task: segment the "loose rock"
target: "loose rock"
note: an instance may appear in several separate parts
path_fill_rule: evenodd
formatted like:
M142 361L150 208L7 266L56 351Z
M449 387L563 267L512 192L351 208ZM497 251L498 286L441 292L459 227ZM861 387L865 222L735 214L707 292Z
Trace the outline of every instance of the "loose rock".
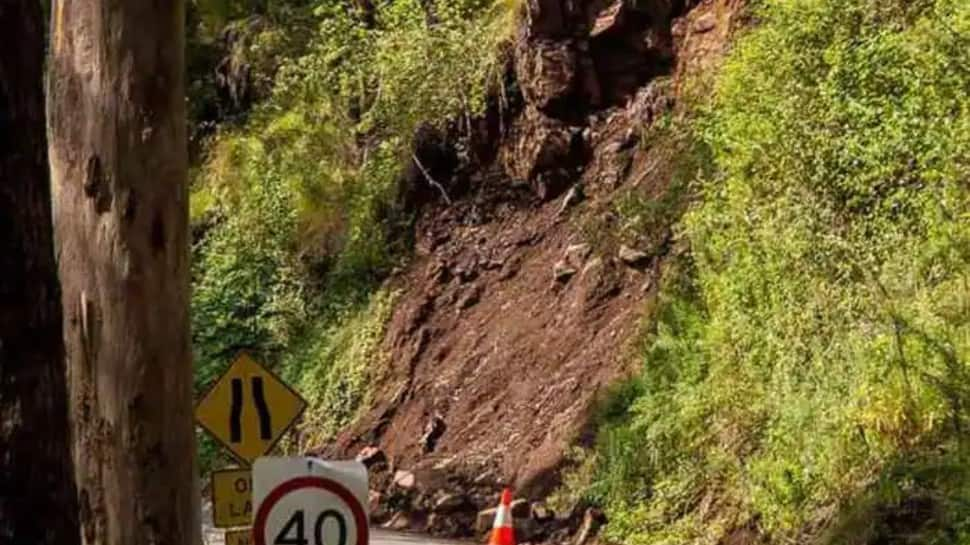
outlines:
M380 464L388 462L385 453L379 448L375 446L369 446L362 449L357 455L356 460L362 462L367 468L371 468Z
M601 257L597 257L592 259L586 263L582 270L582 276L585 277L602 268L603 266L603 261Z
M416 481L414 473L404 470L399 470L394 473L393 481L394 485L400 488L407 490L414 488Z
M523 499L516 499L511 503L510 510L514 519L528 518L530 514L530 501Z
M601 12L597 17L590 32L590 37L595 37L613 30L621 26L624 14L624 8L627 3L623 0L618 0Z
M581 267L591 253L591 245L587 243L583 243L581 244L575 244L567 247L564 254L564 258L569 265L576 268Z
M460 310L467 309L477 304L480 300L482 290L480 286L474 286L463 294L459 299L457 305Z
M577 273L577 270L568 264L566 260L560 260L553 266L553 276L555 281L562 282L566 282Z
M641 287L641 289L642 293L646 293L650 291L650 290L653 286L653 279L649 276L644 282Z
M452 512L466 505L467 499L464 495L458 494L448 494L446 493L440 497L435 501L432 509L436 513L447 513Z
M626 245L621 245L618 254L619 259L628 265L633 266L641 264L649 258L649 254L645 252L632 248Z
M489 531L492 528L497 511L497 508L490 508L478 512L476 517L475 530L477 534L482 535Z
M557 213L557 215L561 215L566 211L586 199L581 184L576 184L567 192Z
M408 515L403 512L396 512L387 523L383 525L384 528L398 531L402 531L410 528L411 523Z
M546 522L553 519L555 517L554 512L544 504L538 502L531 505L531 517L540 522Z
M449 272L447 266L441 260L435 260L430 263L426 271L426 276L432 283L443 283L447 281L449 276Z
M441 436L445 433L446 427L445 421L441 416L436 414L429 421L426 425L424 433L419 442L422 446L425 453L429 453L434 451Z
M714 13L708 13L695 20L692 26L693 30L698 33L706 33L713 29L716 25L716 18Z
M385 521L389 515L382 503L383 497L381 493L375 490L369 490L368 497L368 505L371 521L375 523L381 523Z

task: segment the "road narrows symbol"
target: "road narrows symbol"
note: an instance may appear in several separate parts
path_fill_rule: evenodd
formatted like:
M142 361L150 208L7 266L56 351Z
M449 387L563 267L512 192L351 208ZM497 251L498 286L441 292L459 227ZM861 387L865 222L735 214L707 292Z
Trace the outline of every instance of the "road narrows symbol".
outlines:
M252 384L253 394L260 423L260 432L262 440L272 440L272 429L269 409L266 402L263 387L263 379L260 377L252 377Z
M231 400L230 421L230 441L234 443L239 443L242 441L241 420L243 397L243 387L242 380L234 377L231 381L232 396Z
M266 402L262 377L251 377L251 386L253 399L259 420L260 438L267 441L273 439L270 410ZM231 381L231 391L232 389L230 416L230 443L242 443L243 381L234 377Z

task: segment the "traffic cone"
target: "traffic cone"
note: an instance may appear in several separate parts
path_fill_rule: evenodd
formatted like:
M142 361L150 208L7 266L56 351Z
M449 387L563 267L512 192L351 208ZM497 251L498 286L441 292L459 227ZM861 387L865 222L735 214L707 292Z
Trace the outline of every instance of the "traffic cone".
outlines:
M497 509L492 531L488 545L516 545L511 509L512 497L512 491L509 487L503 490L500 503Z

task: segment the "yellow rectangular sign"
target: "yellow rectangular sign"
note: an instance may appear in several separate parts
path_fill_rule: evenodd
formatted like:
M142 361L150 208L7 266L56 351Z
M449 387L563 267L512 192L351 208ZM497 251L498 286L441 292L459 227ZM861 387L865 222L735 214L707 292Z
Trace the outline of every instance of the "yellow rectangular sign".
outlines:
M253 542L251 529L245 529L243 530L227 531L225 534L225 545L252 545Z
M218 528L228 528L252 525L252 474L250 469L228 469L213 472L211 476L211 488L213 511L213 525Z
M270 451L305 409L307 404L300 396L273 373L243 353L238 356L228 369L216 382L197 405L195 413L197 422L225 446L245 465L251 465L254 460Z

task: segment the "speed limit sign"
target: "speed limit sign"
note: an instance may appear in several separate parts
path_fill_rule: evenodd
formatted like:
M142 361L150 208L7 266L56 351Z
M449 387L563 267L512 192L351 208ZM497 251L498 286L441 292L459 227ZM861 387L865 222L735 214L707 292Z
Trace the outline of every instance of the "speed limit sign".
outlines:
M367 512L365 507L368 490L366 469L362 463L354 461L335 462L303 457L268 457L258 459L253 468L253 487L254 509L253 535L254 545L367 545L369 537Z

